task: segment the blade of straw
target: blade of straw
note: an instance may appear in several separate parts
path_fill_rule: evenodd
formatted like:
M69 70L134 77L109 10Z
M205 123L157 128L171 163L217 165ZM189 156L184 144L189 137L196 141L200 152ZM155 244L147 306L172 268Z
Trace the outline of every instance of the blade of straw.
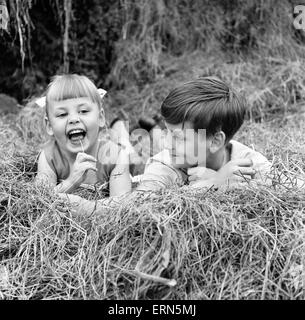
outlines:
M80 142L82 149L83 154L84 152L84 148L81 140L78 141Z
M95 204L94 208L92 212L89 216L90 216L95 212L97 205L97 198L98 194L97 189L97 183L98 183L97 181L94 185L95 192L95 196L94 198ZM83 154L84 152L84 148L81 140L78 141L80 142L82 149Z

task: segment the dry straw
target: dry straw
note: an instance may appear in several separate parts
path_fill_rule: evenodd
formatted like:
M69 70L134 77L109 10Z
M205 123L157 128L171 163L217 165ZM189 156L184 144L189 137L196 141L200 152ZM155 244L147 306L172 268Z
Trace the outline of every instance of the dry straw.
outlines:
M88 218L73 214L74 210L68 203L58 199L49 188L38 188L33 184L28 163L34 160L30 157L16 158L11 154L2 162L0 188L0 292L3 299L160 299L304 299L303 287L304 225L305 191L287 184L283 187L279 180L274 188L267 187L253 188L249 186L241 190L224 191L172 189L150 194L132 194L120 204L98 211ZM87 198L93 195L87 190Z

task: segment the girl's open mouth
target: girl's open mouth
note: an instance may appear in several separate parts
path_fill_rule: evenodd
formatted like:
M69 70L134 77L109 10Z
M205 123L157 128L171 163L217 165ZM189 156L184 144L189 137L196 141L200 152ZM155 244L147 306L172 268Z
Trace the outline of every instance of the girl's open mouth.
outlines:
M69 139L72 143L80 143L78 142L84 139L86 135L86 131L82 129L73 129L68 132L67 135Z

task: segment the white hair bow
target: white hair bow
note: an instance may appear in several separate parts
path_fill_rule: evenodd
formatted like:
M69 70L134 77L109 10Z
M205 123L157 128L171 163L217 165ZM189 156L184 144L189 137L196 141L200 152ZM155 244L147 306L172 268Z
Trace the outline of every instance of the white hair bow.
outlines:
M42 97L37 99L35 102L38 106L42 108L46 106L46 96L44 96ZM102 98L106 95L107 91L101 88L97 89L98 92L101 98Z

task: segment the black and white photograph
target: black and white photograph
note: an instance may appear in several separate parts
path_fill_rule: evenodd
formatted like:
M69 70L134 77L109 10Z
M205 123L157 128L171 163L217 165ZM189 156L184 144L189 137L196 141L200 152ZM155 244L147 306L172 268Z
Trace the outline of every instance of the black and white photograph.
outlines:
M166 316L199 319L206 314L203 301L244 300L305 300L305 1L291 0L0 0L0 300L91 300L108 303L101 312L107 320L122 317L141 318Z

